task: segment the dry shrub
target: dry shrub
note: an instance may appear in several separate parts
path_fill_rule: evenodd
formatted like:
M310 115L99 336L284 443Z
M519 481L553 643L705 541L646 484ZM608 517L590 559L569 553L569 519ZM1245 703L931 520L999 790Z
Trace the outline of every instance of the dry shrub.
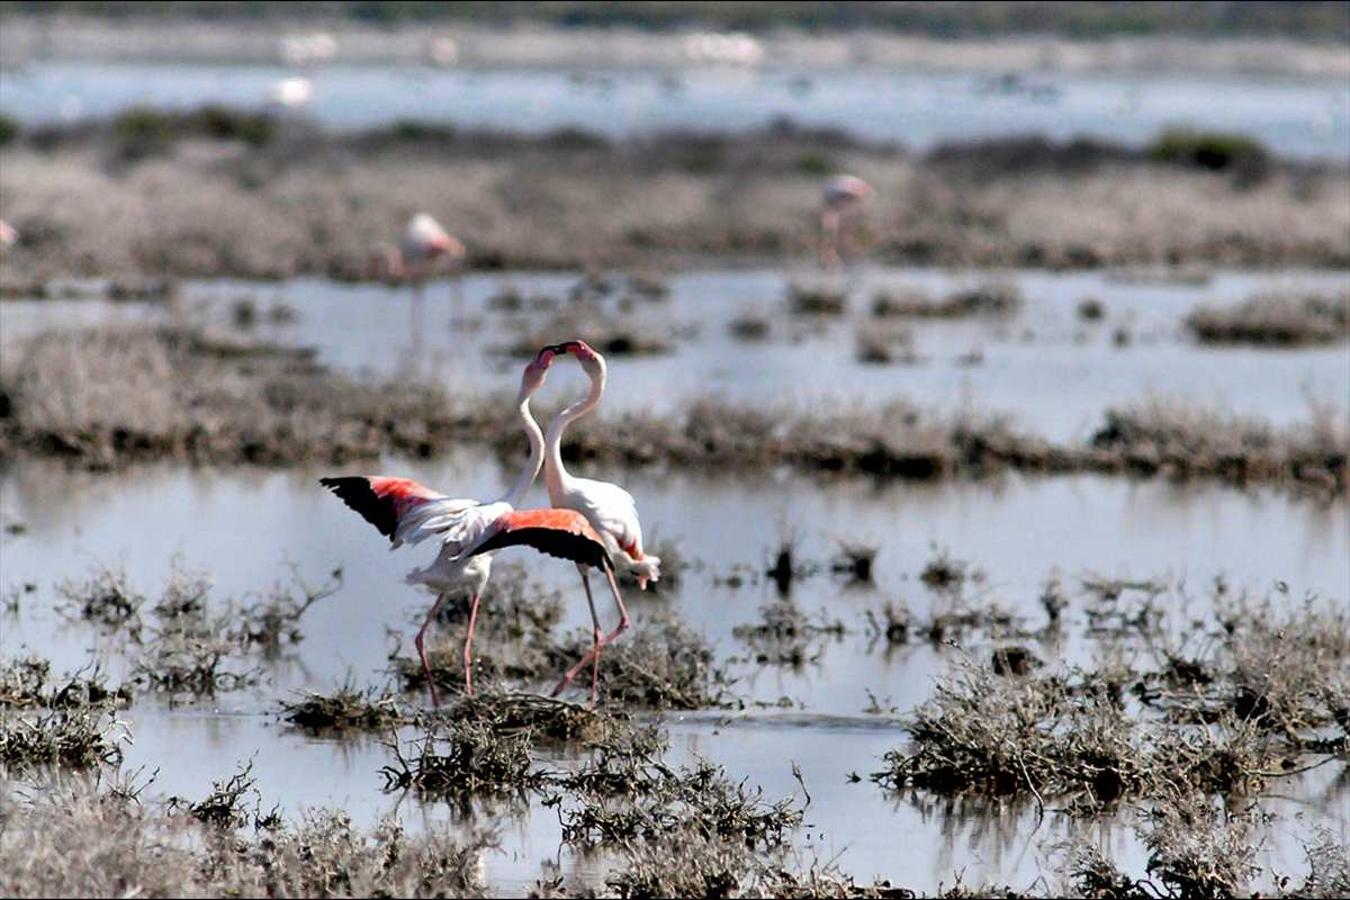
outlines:
M1282 346L1286 347L1330 343L1350 337L1350 291L1334 296L1311 292L1269 293L1255 294L1238 306L1201 306L1192 311L1185 320L1185 326L1199 342L1209 344L1245 344Z
M255 831L221 838L215 828L115 790L101 791L83 783L38 792L31 801L22 801L7 791L0 798L0 821L22 821L23 828L0 828L0 892L7 896L160 897L192 896L439 897L482 896L481 857L496 841L489 833L474 831L460 838L434 827L410 837L396 819L385 819L369 830L355 828L345 812L319 809L292 826L274 819L255 821Z

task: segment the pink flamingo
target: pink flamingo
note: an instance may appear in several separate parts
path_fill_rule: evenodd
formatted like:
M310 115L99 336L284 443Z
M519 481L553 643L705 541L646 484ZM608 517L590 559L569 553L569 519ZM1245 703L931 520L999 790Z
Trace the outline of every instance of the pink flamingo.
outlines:
M429 213L419 212L410 219L397 245L384 242L375 245L370 255L368 267L370 276L396 282L410 282L413 287L414 339L420 335L422 314L423 288L425 282L444 260L455 279L452 285L452 302L455 308L454 316L458 320L461 303L459 277L462 273L468 255L465 246L450 234Z
M20 236L18 231L6 221L0 219L0 250L15 245L18 241Z
M842 228L846 216L859 208L875 191L866 181L853 175L839 174L828 178L823 188L821 217L822 239L821 255L823 263L829 268L841 264L840 246L848 244Z
M644 553L641 526L633 496L616 484L571 476L563 465L560 448L562 436L569 424L591 412L599 403L604 393L607 373L604 357L580 339L545 348L559 354L572 353L590 379L591 387L588 396L562 410L550 423L545 442L545 481L552 506L581 513L601 537L612 556L625 562L636 574L640 587L645 590L648 580L657 581L660 576L660 558ZM630 619L610 569L605 571L621 617L617 628L606 636L601 629L589 582L589 566L578 564L593 623L594 646L560 681L553 692L555 696L567 688L586 662L592 662L592 701L598 697L598 664L603 647L614 640L629 627Z
M424 641L426 632L448 592L466 589L471 593L470 616L463 654L467 695L473 696L471 651L480 597L490 578L492 549L512 542L506 537L514 535L516 544L533 542L537 549L557 556L556 547L569 549L578 564L596 565L593 549L584 549L585 539L600 540L587 528L578 531L575 521L529 515L516 509L537 476L543 462L543 435L529 408L531 396L542 386L554 356L552 348L544 348L525 368L515 407L530 444L529 459L510 489L498 500L485 503L469 499L455 499L406 478L357 476L325 477L319 481L392 541L391 549L436 537L442 546L431 565L408 573L407 582L431 587L438 595L414 640L429 687L433 706L439 703Z

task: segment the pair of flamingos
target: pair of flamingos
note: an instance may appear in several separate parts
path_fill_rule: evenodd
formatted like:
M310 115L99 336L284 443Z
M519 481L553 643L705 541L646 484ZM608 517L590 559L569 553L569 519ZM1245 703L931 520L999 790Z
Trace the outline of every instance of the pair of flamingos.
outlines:
M566 672L553 691L555 695L566 689L588 661L592 665L591 698L598 697L598 666L602 649L629 627L629 617L614 577L614 558L633 570L641 587L659 579L659 557L644 554L641 529L633 496L615 484L571 476L562 464L560 445L565 428L597 407L606 386L606 360L582 340L543 347L525 369L515 407L531 447L528 462L507 494L493 502L455 499L405 478L356 476L322 478L320 481L391 540L393 548L432 538L439 540L442 548L431 565L408 573L407 582L431 587L438 595L415 640L434 705L439 703L425 645L425 634L447 593L466 590L471 594L470 616L463 653L466 693L472 697L472 644L480 599L489 578L494 551L512 545L530 545L541 552L573 561L578 566L593 622L594 647ZM530 398L541 387L556 356L573 355L591 380L588 396L563 409L550 424L546 437L530 412ZM620 623L609 635L602 630L589 582L590 568L603 570L620 614ZM517 510L542 467L552 508Z

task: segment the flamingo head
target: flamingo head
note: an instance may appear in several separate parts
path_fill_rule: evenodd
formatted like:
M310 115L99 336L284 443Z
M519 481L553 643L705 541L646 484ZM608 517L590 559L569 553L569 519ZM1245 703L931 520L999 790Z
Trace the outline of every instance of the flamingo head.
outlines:
M603 377L606 372L606 364L603 356L583 340L577 339L549 347L560 354L569 353L576 358L585 372L593 378L599 376Z
M546 347L541 349L531 362L525 367L522 377L521 392L522 396L530 396L544 384L549 369L556 355L555 347Z

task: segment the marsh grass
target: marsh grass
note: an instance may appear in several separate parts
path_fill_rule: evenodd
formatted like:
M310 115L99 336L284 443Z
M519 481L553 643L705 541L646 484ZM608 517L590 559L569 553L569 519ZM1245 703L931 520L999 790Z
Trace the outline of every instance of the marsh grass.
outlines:
M977 665L964 657L936 687L932 700L917 710L909 726L912 747L891 751L873 779L892 790L908 784L936 792L1034 796L1038 803L1063 802L1072 810L1093 808L1129 797L1148 799L1192 794L1231 797L1255 794L1272 780L1293 776L1345 750L1350 713L1347 709L1346 661L1350 658L1350 620L1336 603L1311 598L1296 606L1277 592L1259 602L1245 595L1231 596L1221 581L1214 586L1207 619L1179 611L1174 621L1128 613L1123 628L1097 629L1105 646L1135 646L1135 663L1127 669L1104 659L1097 668L1039 671L1035 665L1014 666L1009 654L1020 645L996 645L992 665ZM1085 583L1115 606L1134 593L1140 610L1156 610L1163 587L1151 582L1114 584L1088 578ZM1202 656L1189 656L1176 649L1184 641L1207 648ZM1142 662L1151 655L1158 661L1152 668ZM873 633L881 632L881 622L873 617Z
M394 736L385 742L394 759L381 769L386 791L411 790L424 796L461 798L476 794L518 793L540 785L545 776L532 768L529 733L500 731L483 722L466 719L445 730L434 726L421 737L413 739L406 747Z
M789 310L793 315L806 316L841 316L846 312L848 295L844 289L826 285L791 282L787 289Z
M400 707L397 698L390 694L369 689L359 691L349 680L329 694L306 692L297 699L281 701L281 716L289 723L300 728L323 732L368 731L387 732L391 727L410 721L410 715Z
M1187 315L1184 324L1198 342L1215 345L1242 344L1290 347L1331 343L1350 337L1350 292L1332 295L1309 292L1269 292L1254 295L1237 306L1200 306Z
M625 719L622 715L542 695L516 692L510 693L483 693L464 698L449 711L449 718L455 722L466 721L482 724L499 733L507 734L526 733L534 745L547 741L591 743L604 740L620 728Z
M0 828L0 891L7 896L276 896L355 897L378 896L439 897L482 896L481 858L497 841L490 832L474 829L452 837L445 829L432 827L410 836L395 818L384 819L368 830L355 827L346 812L320 809L292 824L269 814L259 817L244 813L254 827L228 832L183 813L185 807L146 801L115 790L82 783L57 786L24 800L7 791L0 795L0 820L23 822L24 828Z
M9 660L0 667L0 707L64 709L107 705L122 706L130 705L132 698L130 689L124 684L114 688L109 686L97 666L84 668L63 678L52 678L50 661L36 656L29 656Z
M13 452L62 458L97 470L165 457L195 462L275 465L318 460L336 463L393 452L426 458L462 441L487 443L503 454L518 452L519 427L496 397L449 399L440 389L414 382L358 383L317 366L302 353L246 340L225 341L194 329L127 328L47 334L24 343L0 363L0 456ZM1007 418L966 410L944 414L896 401L877 408L751 408L704 397L672 413L635 412L598 419L567 434L562 453L567 460L711 468L791 466L804 471L925 480L1014 470L1039 473L1108 472L1187 478L1216 478L1240 485L1275 482L1323 495L1346 491L1350 428L1332 407L1314 409L1308 424L1279 429L1257 421L1153 402L1112 410L1087 445L1056 445L1020 431Z
M925 292L914 289L906 289L895 292L882 291L874 296L872 310L873 317L885 318L898 317L952 319L985 316L1008 316L1020 310L1024 300L1016 286L1006 282L991 282L953 292L940 300L931 299Z
M733 635L750 649L751 656L756 663L763 665L783 665L796 668L818 660L823 653L825 639L841 639L848 630L839 619L830 620L822 610L814 620L808 616L788 597L760 606L760 621L734 626Z
M37 767L52 766L76 769L88 768L101 764L117 764L122 758L121 744L129 738L129 732L108 707L85 706L38 713L0 710L0 761L10 772L31 770Z
M717 707L732 701L728 689L732 681L717 663L712 648L706 639L669 614L637 618L632 629L618 641L605 647L599 664L599 688L603 702L619 707L634 707L652 710L690 710ZM553 652L556 668L568 667L592 647L592 635L587 631L578 631L566 638Z
M555 773L550 780L547 805L558 806L564 841L590 847L605 844L631 846L633 842L655 842L658 846L681 835L696 835L704 839L735 841L747 849L783 847L793 829L801 823L803 808L789 799L769 803L760 792L730 780L723 769L702 759L687 767L673 768L662 761L667 739L652 728L627 729L597 747L591 759L574 772Z

